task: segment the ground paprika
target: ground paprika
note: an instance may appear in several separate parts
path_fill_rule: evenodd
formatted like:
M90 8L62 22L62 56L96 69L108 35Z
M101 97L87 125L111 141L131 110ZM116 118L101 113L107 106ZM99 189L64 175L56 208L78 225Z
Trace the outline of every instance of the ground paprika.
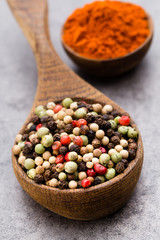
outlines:
M94 59L110 59L120 57L125 55L131 52L140 46L145 40L149 34L149 29L146 12L139 6L133 4L116 1L104 0L106 1L96 1L90 4L85 5L83 8L75 10L71 16L67 20L64 26L64 30L63 39L65 43L78 53L83 56Z

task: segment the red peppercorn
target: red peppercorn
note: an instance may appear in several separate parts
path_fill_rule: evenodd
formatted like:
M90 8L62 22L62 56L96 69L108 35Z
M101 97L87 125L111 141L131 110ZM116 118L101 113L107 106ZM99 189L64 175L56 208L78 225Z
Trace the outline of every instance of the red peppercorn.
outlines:
M60 143L61 141L62 145L69 145L71 141L70 137L67 135L63 135L62 137L61 135Z
M77 122L78 121L74 120L72 122L73 127L76 127L77 126Z
M64 156L60 154L60 155L57 156L56 159L55 163L58 164L59 163L63 163L64 161Z
M88 179L86 178L82 180L81 184L83 188L86 188L90 186L91 185L91 181Z
M36 127L36 131L38 131L38 128L39 130L42 126L42 124L38 124Z
M56 140L52 146L52 149L55 150L60 150L58 149L62 146L61 142L57 141Z
M62 106L58 104L58 105L55 106L54 111L56 113L58 113L62 108Z
M87 121L84 119L79 119L77 122L77 127L81 127L81 125L87 125Z
M32 143L28 141L26 141L25 144L30 144L31 146Z
M82 147L83 143L83 139L79 136L76 136L75 138L74 136L73 143L79 146L80 147Z
M99 147L99 149L100 149L102 153L106 153L107 152L105 148L103 147Z
M95 169L88 169L87 171L87 175L91 177L95 177L96 173L94 170Z
M102 165L98 163L97 162L94 166L94 168L95 172L99 174L99 175L103 175L107 172L107 168Z
M65 156L65 160L66 162L70 161L68 158L68 156L70 152L68 152Z
M130 124L130 118L127 116L123 116L119 118L119 123L122 125L126 126Z

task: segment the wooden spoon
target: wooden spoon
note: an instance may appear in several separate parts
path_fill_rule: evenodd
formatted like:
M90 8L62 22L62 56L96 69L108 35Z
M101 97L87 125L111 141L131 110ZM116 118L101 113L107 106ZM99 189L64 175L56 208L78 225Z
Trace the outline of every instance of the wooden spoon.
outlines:
M63 25L62 29L62 33L61 38L62 45L64 49L70 58L80 67L90 74L94 76L113 77L123 74L128 71L135 67L135 66L139 64L148 51L153 39L153 22L151 17L147 13L147 19L150 32L150 33L142 45L140 46L132 52L122 57L111 59L101 60L88 58L81 55L76 52L64 42L63 35L65 30Z
M102 104L111 104L116 109L122 113L124 110L111 100L79 77L73 72L60 60L52 46L49 34L47 19L47 0L7 0L13 12L32 48L36 59L38 70L38 84L36 96L30 113L20 132L23 132L27 122L30 118L36 105L45 104L49 101L60 101L65 97L70 97L74 99L84 99L90 102L99 102ZM85 220L100 218L113 213L122 207L129 199L135 187L140 175L143 161L143 149L141 136L139 134L138 143L138 148L136 158L130 163L128 168L121 174L109 181L96 186L93 186L87 189L65 190L56 189L40 184L36 184L33 180L29 179L18 163L16 157L12 154L12 161L15 174L22 187L32 198L45 207L63 216L74 219ZM134 127L138 130L132 119L131 119L133 128Z

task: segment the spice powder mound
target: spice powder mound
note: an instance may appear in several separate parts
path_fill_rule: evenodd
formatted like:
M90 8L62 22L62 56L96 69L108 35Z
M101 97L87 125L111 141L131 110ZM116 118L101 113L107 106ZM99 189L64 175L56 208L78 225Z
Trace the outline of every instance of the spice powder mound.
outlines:
M73 13L67 20L64 25L64 31L63 38L64 42L76 52L85 57L93 59L111 59L120 57L124 56L133 51L143 44L150 32L148 20L147 15L143 9L139 6L129 3L120 2L116 1L110 1L96 1L90 4L85 5L84 7L76 10Z

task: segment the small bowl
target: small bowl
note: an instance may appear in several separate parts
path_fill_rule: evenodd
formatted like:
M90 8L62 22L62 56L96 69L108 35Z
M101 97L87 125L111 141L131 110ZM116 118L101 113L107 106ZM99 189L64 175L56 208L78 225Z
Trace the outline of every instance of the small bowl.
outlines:
M111 59L101 60L91 59L82 56L76 52L64 42L63 37L62 38L64 31L64 25L62 28L61 40L63 48L71 59L81 68L92 75L97 76L114 77L122 74L129 71L130 70L140 63L140 62L147 52L151 44L153 37L153 22L151 17L150 17L147 13L150 32L149 36L147 37L145 41L142 45L132 52L122 57Z

